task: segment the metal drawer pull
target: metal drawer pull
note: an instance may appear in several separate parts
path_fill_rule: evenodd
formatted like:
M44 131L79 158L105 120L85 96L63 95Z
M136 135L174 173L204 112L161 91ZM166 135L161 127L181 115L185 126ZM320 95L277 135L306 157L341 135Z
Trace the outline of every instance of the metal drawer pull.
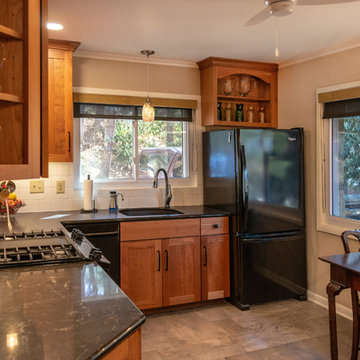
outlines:
M168 252L169 251L165 250L165 255L166 259L165 270L168 271Z
M105 236L114 235L118 235L118 232L116 231L112 232L107 232L91 233L86 233L83 235L88 236Z
M158 266L157 271L160 271L161 267L160 268L161 263L160 265L161 261L161 254L159 250L157 251L158 257Z
M208 247L204 246L204 266L207 266L207 248Z
M219 225L218 224L214 224L213 226L215 229L219 228Z

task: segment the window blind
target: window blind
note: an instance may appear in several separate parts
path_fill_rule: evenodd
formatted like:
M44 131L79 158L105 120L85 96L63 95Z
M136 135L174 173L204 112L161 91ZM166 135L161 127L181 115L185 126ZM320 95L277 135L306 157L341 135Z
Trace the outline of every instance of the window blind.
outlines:
M354 99L338 101L326 102L325 101L324 106L323 119L338 118L348 117L355 116L360 116L360 98L356 98Z
M74 102L74 117L79 118L107 118L120 119L141 120L142 116L142 106L117 105L107 104L82 103ZM155 121L175 121L192 122L192 109L161 107L155 107Z

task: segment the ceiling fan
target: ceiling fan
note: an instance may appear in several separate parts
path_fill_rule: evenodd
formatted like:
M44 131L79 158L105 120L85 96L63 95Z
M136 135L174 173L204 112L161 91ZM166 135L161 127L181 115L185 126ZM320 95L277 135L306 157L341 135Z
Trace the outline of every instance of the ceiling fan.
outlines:
M268 18L272 16L276 16L277 17L290 15L293 11L296 5L322 5L337 4L357 1L359 0L265 0L265 4L266 8L261 11L248 20L245 26L249 26L256 25L264 21Z

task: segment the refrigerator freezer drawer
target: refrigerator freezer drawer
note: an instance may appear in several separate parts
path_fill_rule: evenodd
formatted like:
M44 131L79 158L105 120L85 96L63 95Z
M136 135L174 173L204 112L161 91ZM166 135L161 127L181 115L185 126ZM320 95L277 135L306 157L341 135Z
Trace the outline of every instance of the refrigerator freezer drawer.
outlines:
M241 302L247 304L253 304L277 300L293 298L299 298L301 299L306 297L306 261L305 234L298 234L292 235L275 237L250 239L249 238L241 239L242 274L241 278L243 287L242 286Z

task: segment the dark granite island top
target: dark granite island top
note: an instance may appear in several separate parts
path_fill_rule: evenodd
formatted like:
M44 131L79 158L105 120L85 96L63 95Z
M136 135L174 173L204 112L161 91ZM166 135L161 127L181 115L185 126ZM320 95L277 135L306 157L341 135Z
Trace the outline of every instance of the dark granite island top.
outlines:
M21 360L54 360L97 359L110 347L123 339L144 322L145 317L103 270L97 263L80 262L57 265L42 265L0 269L0 358L4 360L16 359Z

